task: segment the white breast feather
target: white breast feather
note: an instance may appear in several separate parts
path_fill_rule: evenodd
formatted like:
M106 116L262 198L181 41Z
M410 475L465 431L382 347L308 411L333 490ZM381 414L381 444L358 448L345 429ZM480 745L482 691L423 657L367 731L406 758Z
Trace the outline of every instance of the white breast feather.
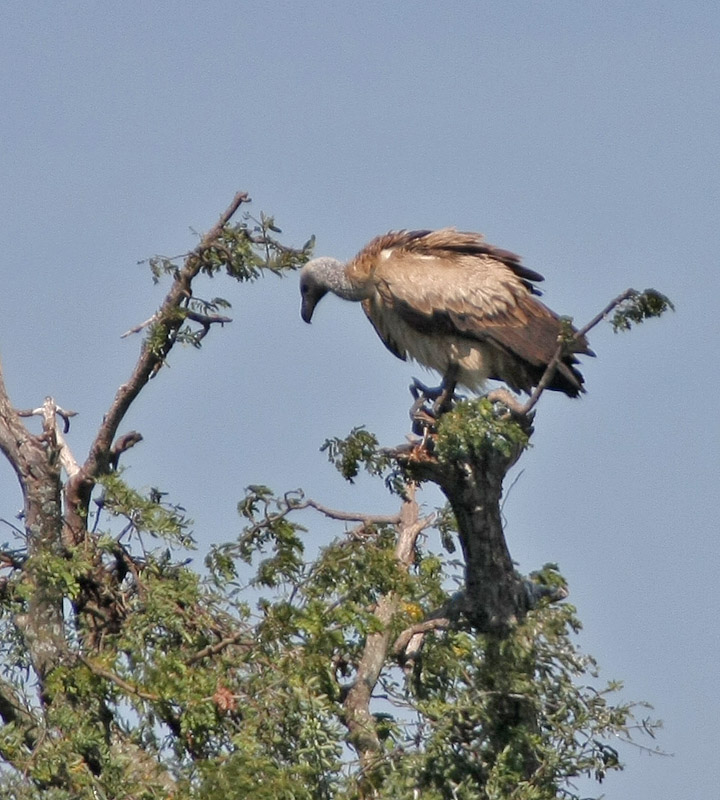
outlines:
M480 342L449 334L441 335L427 335L415 330L394 312L375 302L372 311L374 323L382 337L391 341L398 351L424 367L438 372L443 377L452 362L460 367L458 382L473 391L480 391L490 372L487 346Z

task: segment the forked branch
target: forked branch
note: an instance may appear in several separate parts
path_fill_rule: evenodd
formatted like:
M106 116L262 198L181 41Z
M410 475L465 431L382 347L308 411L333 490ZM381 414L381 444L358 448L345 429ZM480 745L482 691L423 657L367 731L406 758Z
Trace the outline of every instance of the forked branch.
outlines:
M374 768L382 749L374 718L370 711L370 704L373 692L385 664L390 646L390 624L400 605L400 597L394 591L380 597L374 612L381 627L379 631L368 634L352 685L346 691L343 703L345 724L348 729L351 743L358 753L362 764L365 781L372 785ZM432 517L420 518L418 506L414 498L415 487L411 484L407 488L407 494L403 504L397 526L398 534L395 550L395 556L401 569L408 571L414 562L414 552L418 536L432 521Z
M163 363L174 343L176 334L188 312L177 313L190 294L192 281L202 269L201 253L220 237L224 228L244 202L250 200L246 192L239 192L235 196L214 227L204 235L196 248L187 256L183 265L178 271L167 295L154 317L152 325L157 334L151 342L149 336L143 344L141 352L132 374L127 382L120 386L91 447L88 458L82 468L86 479L93 479L108 469L110 460L112 442L119 426L130 406L142 389Z

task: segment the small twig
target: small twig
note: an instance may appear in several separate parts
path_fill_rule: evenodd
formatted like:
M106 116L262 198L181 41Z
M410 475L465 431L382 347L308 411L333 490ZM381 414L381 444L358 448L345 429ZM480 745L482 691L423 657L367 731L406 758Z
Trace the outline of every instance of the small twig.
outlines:
M221 325L232 322L232 319L228 317L219 315L208 315L197 312L190 309L185 309L183 313L186 318L199 323L205 327L209 327L212 324L219 324Z
M157 318L157 312L149 318L143 322L131 328L122 334L120 338L125 338L131 335L139 332L154 322Z
M186 308L183 313L185 318L196 322L203 326L201 330L193 333L195 343L197 343L205 337L210 330L212 324L218 324L223 325L232 322L231 318L219 315L206 315Z
M248 640L248 634L245 630L232 636L227 637L212 645L209 645L192 655L186 662L187 665L192 665L209 656L215 655L219 653L223 650L232 645L238 644L245 639L249 648L251 644Z
M584 336L593 328L603 320L615 308L622 303L638 294L637 290L630 288L608 303L606 307L598 314L585 326L575 334L575 339L579 339Z
M537 403L554 376L557 367L565 354L573 351L567 342L560 341L554 354L547 366L539 382L525 404L520 404L518 400L506 390L500 389L489 393L488 398L492 400L498 400L504 404L514 413L521 416L527 416ZM609 302L606 307L573 335L572 341L581 342L588 332L602 321L617 306L638 294L636 290L630 288Z
M0 518L0 523L3 523L10 527L14 532L24 539L26 538L26 532L11 522L3 518Z
M157 702L161 699L159 696L146 692L121 678L120 676L95 664L82 655L78 655L78 660L90 670L94 674L110 681L126 692L137 696L149 702Z
M130 431L117 439L110 449L110 464L116 469L121 455L138 443L143 440L143 436L138 431Z

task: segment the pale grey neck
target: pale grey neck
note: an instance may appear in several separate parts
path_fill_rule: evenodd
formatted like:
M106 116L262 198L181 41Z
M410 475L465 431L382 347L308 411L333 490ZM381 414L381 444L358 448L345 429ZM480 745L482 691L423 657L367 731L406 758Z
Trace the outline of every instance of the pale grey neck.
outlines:
M363 287L354 286L348 278L345 269L346 265L337 259L329 258L318 258L307 265L316 277L329 291L346 300L357 301L364 299L367 294Z

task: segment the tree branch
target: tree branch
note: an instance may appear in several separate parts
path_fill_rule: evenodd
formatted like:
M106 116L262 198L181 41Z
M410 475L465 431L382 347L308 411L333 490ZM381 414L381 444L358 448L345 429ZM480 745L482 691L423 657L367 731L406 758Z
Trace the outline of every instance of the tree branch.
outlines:
M37 720L20 699L15 688L8 682L0 677L0 717L5 724L14 724L19 725L25 732L26 730L26 738L37 725Z
M222 233L223 229L244 202L249 200L247 193L239 192L233 199L214 227L203 237L199 245L188 255L183 266L179 270L167 295L155 316L154 325L160 326L166 336L160 347L153 347L147 339L143 344L142 350L133 372L128 381L119 388L113 402L104 418L83 468L85 478L94 478L108 469L112 441L122 420L138 394L162 364L174 342L174 336L188 312L179 315L177 311L190 292L191 282L201 270L202 264L199 254L213 243Z
M396 639L392 648L393 655L404 660L407 658L409 646L412 640L422 636L426 633L433 630L446 630L452 626L453 622L448 616L431 616L425 620L415 624L404 630ZM413 649L413 654L417 653L419 648L416 643Z
M1 363L0 365L0 450L8 460L15 471L22 487L24 486L23 469L26 459L22 458L24 446L31 440L31 435L22 422L18 413L11 404L6 388Z
M200 661L205 658L218 654L228 647L244 643L246 647L243 649L251 649L255 642L249 638L248 631L241 631L232 636L224 638L213 645L209 645L194 654L186 661L187 665L192 665Z
M111 671L97 665L79 653L77 659L94 674L112 682L125 692L136 696L149 702L157 702L161 699L159 696L146 692L125 680Z
M494 390L487 395L492 400L497 400L503 403L517 416L528 415L538 402L543 393L554 377L557 367L564 356L574 351L570 343L560 340L554 354L537 385L526 402L522 405L511 393L504 389ZM604 309L595 316L572 336L572 341L579 342L617 306L638 294L637 290L629 289L609 302Z
M344 720L349 732L349 741L359 754L365 780L372 784L374 768L382 749L375 725L375 720L370 711L371 698L386 659L390 642L390 624L399 607L400 598L392 592L381 597L374 612L382 627L380 631L368 634L360 661L357 666L355 679L345 695L344 702ZM414 498L415 486L410 484L399 516L398 527L398 537L395 549L395 556L400 567L406 571L412 566L417 538L423 529L431 523L432 517L420 518L418 506Z
M358 522L368 525L398 525L401 521L401 514L389 515L379 515L367 514L360 512L348 512L329 508L311 499L308 499L292 504L292 510L301 510L309 507L318 511L329 518L340 521Z

